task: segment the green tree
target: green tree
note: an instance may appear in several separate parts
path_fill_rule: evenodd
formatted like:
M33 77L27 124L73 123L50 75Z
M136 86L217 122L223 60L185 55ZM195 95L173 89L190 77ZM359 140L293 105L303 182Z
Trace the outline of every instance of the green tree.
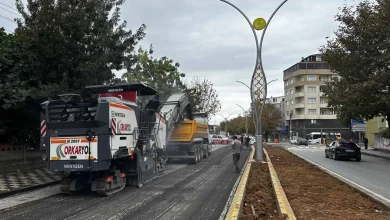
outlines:
M390 96L389 90L390 82L390 39L389 41L390 31L389 25L390 19L390 0L376 0L375 2L369 1L360 2L356 7L352 7L344 6L336 17L336 21L340 23L339 29L335 33L336 37L328 41L326 45L321 48L324 58L329 64L332 72L339 74L340 78L336 78L328 84L324 91L329 99L328 104L335 107L339 117L345 124L349 124L350 119L358 119L363 118L370 119L376 116L381 115L386 116L386 120L390 123L390 104L389 100Z
M202 112L206 113L210 115L217 113L221 108L221 104L218 95L217 91L213 88L213 85L209 80L205 79L201 79L196 77L194 78L193 78L191 82L187 84L187 88L190 92L189 91L190 97L190 102L193 109L191 110L194 112Z
M157 90L159 93L161 100L164 101L173 93L178 92L182 92L185 90L185 86L181 79L186 76L184 73L180 73L179 68L180 64L170 59L165 56L161 58L157 59L153 57L153 48L151 44L149 50L145 50L139 47L138 53L134 53L129 55L125 63L126 69L127 67L127 72L122 75L122 78L130 82L141 82L147 84Z
M123 66L126 55L132 52L137 44L145 35L145 24L141 26L134 34L131 30L126 30L126 21L120 23L120 7L124 1L120 0L63 0L59 1L49 0L28 0L26 10L23 5L22 0L17 0L17 8L22 17L18 21L18 26L15 33L23 42L25 48L29 54L28 60L29 72L23 76L31 90L31 95L35 97L52 97L65 92L80 92L86 85L107 83L114 78L113 69L120 70Z
M27 55L18 36L5 33L4 29L0 27L0 112L0 142L13 143L18 144L28 142L31 144L36 144L39 140L38 126L39 124L39 106L32 100L28 98L30 90L27 83L23 79L23 74L26 74L29 70L24 63Z

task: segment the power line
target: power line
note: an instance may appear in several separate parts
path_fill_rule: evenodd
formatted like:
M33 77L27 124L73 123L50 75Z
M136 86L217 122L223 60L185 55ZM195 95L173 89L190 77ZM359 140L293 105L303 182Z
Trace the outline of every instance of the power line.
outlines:
M6 4L0 2L0 4L5 6L16 11L18 10L14 8L10 6L9 6Z
M14 20L8 17L1 15L0 16L1 17L11 22L17 23L14 21Z
M18 16L20 15L16 13L11 11L12 10L9 10L0 6L0 8L6 11L16 15Z

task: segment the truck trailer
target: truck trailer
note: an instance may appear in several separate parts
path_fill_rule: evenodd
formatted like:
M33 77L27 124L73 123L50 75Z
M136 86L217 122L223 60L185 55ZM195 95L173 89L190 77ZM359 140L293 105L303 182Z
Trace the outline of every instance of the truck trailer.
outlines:
M86 99L77 94L62 94L55 100L49 100L41 104L41 135L40 144L45 150L44 158L50 171L57 172L63 175L60 188L61 192L71 194L85 189L97 192L100 196L106 196L121 191L127 184L139 187L152 180L165 171L167 159L167 145L175 128L187 116L191 116L188 94L178 93L171 96L167 102L160 102L156 90L142 83L123 83L117 84L88 86L86 90L99 97ZM145 99L149 100L145 106L140 102ZM149 99L150 95L155 97Z
M209 138L208 119L207 114L197 113L199 114L193 114L194 120L187 120L180 122L175 126L171 137L168 142L167 149L167 159L181 158L190 159L192 163L196 164L196 163L200 162L203 158L207 158L211 153L211 149L212 145L209 142Z

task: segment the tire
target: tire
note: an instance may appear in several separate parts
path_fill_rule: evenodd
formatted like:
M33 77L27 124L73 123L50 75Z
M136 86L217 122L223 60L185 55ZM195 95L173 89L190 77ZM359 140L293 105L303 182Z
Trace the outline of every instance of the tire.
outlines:
M332 157L333 160L338 160L338 158L335 152L333 150Z
M198 159L198 164L202 159L203 157L201 148L198 146L197 145Z
M355 158L357 162L360 162L361 160L361 156L356 158Z
M203 158L208 158L209 155L208 148L209 150L208 146L207 144L205 152L203 154ZM203 146L202 149L203 151Z

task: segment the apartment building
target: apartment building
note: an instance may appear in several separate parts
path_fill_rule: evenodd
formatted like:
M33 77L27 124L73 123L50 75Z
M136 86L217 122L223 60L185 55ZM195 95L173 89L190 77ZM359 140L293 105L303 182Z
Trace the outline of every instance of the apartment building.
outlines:
M323 89L327 82L331 81L333 77L339 77L339 76L331 72L327 63L323 61L320 54L314 54L302 59L302 60L284 71L283 75L285 98L285 113L286 125L289 125L291 120L292 133L301 137L305 137L308 132L332 131L339 132L349 135L349 129L341 125L333 108L329 106L327 98L323 92Z
M266 99L266 103L275 105L280 111L281 113L281 121L279 125L276 130L281 131L282 131L286 130L286 126L285 111L285 100L284 96L279 96L277 97L271 97Z

